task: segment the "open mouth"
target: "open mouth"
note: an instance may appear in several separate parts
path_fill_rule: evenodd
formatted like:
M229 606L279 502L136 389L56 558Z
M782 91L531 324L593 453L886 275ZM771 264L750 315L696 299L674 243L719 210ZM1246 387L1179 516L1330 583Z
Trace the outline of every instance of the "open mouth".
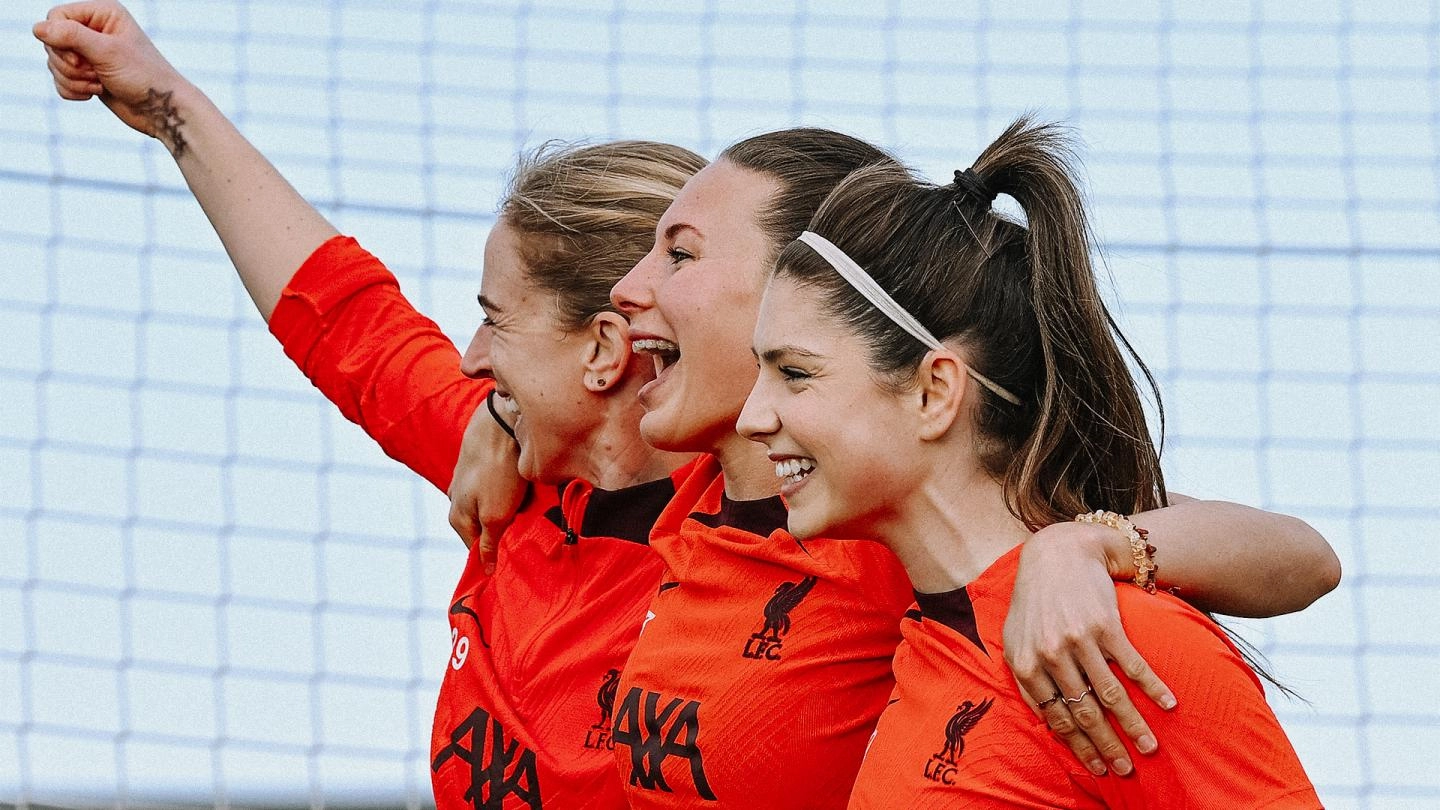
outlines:
M512 421L520 415L520 410L518 404L508 392L496 387L495 394L497 400L496 407L498 412Z
M657 377L677 362L680 357L680 350L677 344L668 340L656 338L645 338L632 341L632 351L638 354L649 354L653 357Z
M789 458L775 462L775 473L777 477L782 479L783 485L792 486L799 483L815 469L815 464L812 459L804 458Z
M494 411L509 427L512 438L519 443L519 437L516 432L521 420L521 413L519 405L513 397L506 391L497 386L493 400Z

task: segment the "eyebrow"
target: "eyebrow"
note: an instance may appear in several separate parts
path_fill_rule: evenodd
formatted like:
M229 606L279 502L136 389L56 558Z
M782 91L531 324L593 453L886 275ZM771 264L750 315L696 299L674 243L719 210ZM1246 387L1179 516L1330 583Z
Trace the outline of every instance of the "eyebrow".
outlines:
M768 349L763 352L756 353L752 346L752 353L765 362L771 364L777 363L783 356L790 355L805 359L824 359L824 355L795 345L783 345L775 348Z
M678 222L669 226L664 230L663 235L665 239L673 239L681 230L688 230L694 232L697 237L703 238L703 234L697 227L685 222Z

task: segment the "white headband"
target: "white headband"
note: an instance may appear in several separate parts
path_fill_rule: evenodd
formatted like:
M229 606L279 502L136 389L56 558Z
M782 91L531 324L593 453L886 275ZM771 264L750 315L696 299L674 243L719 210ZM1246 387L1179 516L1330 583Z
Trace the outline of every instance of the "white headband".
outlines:
M805 243L830 264L837 273L874 306L901 328L933 351L945 348L938 339L885 291L874 279L842 250L825 238L811 231L805 231L798 237L798 241ZM967 364L968 374L978 383L1002 399L1017 406L1022 404L1020 399Z

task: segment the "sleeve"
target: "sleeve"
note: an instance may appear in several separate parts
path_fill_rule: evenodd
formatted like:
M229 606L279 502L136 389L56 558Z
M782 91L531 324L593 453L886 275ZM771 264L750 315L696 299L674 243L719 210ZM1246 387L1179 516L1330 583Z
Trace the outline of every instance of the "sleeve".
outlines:
M459 371L460 353L434 322L417 312L402 294L395 276L352 238L341 236L328 240L307 259L285 287L269 322L269 329L305 376L350 420L360 426L390 455L443 491L448 489L467 422L493 388L493 381L468 379Z
M1296 754L1268 703L1258 679L1220 628L1201 613L1166 595L1153 596L1133 588L1121 587L1117 589L1124 627L1134 646L1177 696L1178 706L1170 712L1162 711L1122 674L1121 679L1161 745L1153 756L1139 755L1122 732L1137 770L1128 778L1107 777L1095 781L1110 807L1224 808L1318 808L1322 806Z

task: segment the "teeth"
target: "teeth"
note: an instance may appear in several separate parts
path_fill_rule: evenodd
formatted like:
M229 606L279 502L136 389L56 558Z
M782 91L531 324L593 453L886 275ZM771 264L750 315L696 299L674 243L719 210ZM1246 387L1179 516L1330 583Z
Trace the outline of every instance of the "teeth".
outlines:
M812 459L795 459L791 458L775 462L775 473L777 477L784 478L789 483L796 483L816 467Z
M680 352L678 345L671 341L660 339L638 339L632 341L632 351L638 354L651 354L654 360L654 368L657 376L678 359Z
M632 350L637 353L653 353L657 354L672 353L678 353L679 349L678 345L670 341L661 339L639 339L632 341Z
M511 416L517 416L520 411L518 404L508 393L497 393L497 398L499 401L499 410Z

